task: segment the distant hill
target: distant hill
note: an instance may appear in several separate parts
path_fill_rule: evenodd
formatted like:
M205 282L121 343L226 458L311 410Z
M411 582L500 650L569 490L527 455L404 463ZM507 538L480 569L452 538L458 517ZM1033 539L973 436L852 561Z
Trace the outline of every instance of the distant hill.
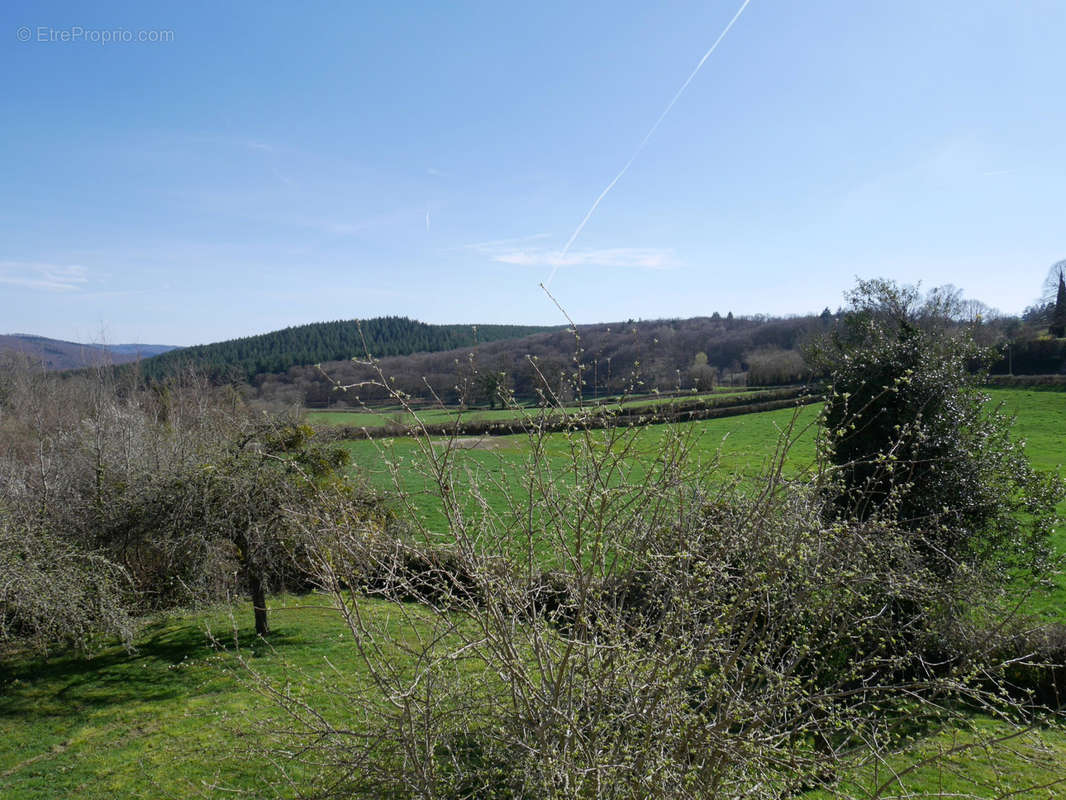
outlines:
M381 317L361 321L353 320L314 323L243 338L175 350L142 362L141 370L148 379L161 379L189 365L216 379L237 379L251 381L258 375L284 372L290 368L363 356L368 352L378 358L441 351L474 346L475 344L522 337L535 333L556 330L559 326L477 325L433 325L402 317Z
M174 350L181 349L177 346L163 345L150 345L134 343L130 344L104 345L104 347L113 354L129 355L135 358L150 358Z
M593 398L628 393L691 391L720 381L729 385L749 379L760 386L802 381L808 371L798 347L812 335L827 331L834 321L831 315L787 318L714 316L707 317L578 325L576 333L563 328L451 350L391 356L381 352L380 368L396 388L419 401L432 401L436 396L448 403L491 404L500 387L522 401L537 401L545 384L565 399L569 389L564 385L579 363L583 369L584 393ZM351 405L387 403L390 397L367 382L375 379L375 371L349 359L322 360L322 370L297 365L284 372L259 375L254 382L258 396L265 400L320 408L341 402ZM360 387L347 392L335 390L335 383Z
M55 370L76 369L111 364L122 364L155 356L176 349L174 346L140 344L94 345L72 342L25 334L0 335L0 352L12 351L24 354L34 361L40 363L47 369Z

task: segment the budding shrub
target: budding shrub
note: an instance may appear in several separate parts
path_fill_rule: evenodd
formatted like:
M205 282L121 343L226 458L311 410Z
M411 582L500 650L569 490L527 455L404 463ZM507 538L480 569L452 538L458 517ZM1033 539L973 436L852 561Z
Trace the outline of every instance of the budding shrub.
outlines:
M822 454L832 466L830 488L836 513L842 518L888 520L908 534L938 574L954 572L963 564L1008 575L1012 567L1041 571L1049 559L1049 538L1055 524L1054 504L1063 496L1061 482L1033 471L1020 442L1011 435L1012 420L978 389L987 355L975 342L971 329L952 320L957 301L952 294L936 290L923 300L914 289L898 287L884 280L862 281L850 295L850 308L839 325L812 354L828 379L820 442Z

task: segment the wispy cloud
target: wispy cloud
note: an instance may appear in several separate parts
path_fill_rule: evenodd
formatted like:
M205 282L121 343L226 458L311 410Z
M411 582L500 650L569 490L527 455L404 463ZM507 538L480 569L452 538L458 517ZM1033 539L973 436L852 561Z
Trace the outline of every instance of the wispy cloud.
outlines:
M293 186L293 181L279 170L275 167L271 167L271 173L282 183L287 186Z
M562 267L595 266L657 270L669 269L677 265L672 251L663 249L626 247L563 251L539 248L509 246L498 243L487 243L470 247L495 262L523 266L551 267L555 270Z
M548 233L539 233L530 235L471 243L462 246L462 249L468 249L485 254L499 252L501 248L506 248L515 246L521 244L551 238L552 234Z
M87 268L77 265L58 265L36 262L14 261L0 261L0 284L5 284L44 291L69 292L82 289L89 281Z

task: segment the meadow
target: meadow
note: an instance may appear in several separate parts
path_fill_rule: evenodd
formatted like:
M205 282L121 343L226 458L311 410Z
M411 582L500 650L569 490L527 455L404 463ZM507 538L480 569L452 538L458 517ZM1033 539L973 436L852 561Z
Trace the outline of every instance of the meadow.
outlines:
M155 617L142 626L131 651L102 640L91 655L67 654L43 660L26 653L0 665L0 796L17 800L60 797L169 797L259 795L276 774L262 769L253 754L269 732L287 725L279 709L260 692L241 658L265 678L280 684L304 672L319 678L328 674L331 685L312 679L300 683L306 701L345 717L346 709L335 704L337 682L355 688L368 679L353 656L350 633L322 598L282 596L271 599L273 630L268 645L254 636L247 605ZM670 426L650 426L633 431L636 460L673 429L687 436L692 455L706 466L713 481L746 480L771 467L778 452L786 474L799 478L814 463L816 405L787 410ZM904 779L902 792L993 797L1061 779L1061 764L1066 762L1066 731L1048 729L1032 731L1002 750L962 752L948 766L917 769ZM1016 431L1036 467L1062 471L1066 452L1066 392L994 389L989 395L1017 418ZM376 487L389 490L397 479L428 528L443 524L424 477L413 468L419 449L411 439L345 442L359 471ZM447 452L484 491L496 513L504 513L506 494L516 488L531 451L529 437L509 436L466 443ZM955 729L924 737L888 768L899 768L965 741L971 733ZM1038 594L1031 608L1051 619L1066 620L1066 582ZM553 433L544 441L549 458L562 469L568 462L568 437ZM386 624L395 616L389 603L369 600L365 611ZM984 735L1008 732L1006 724L978 716L971 724ZM1011 795L1022 798L1061 797L1061 786ZM885 776L872 772L854 778L868 787ZM1066 554L1066 532L1059 530L1058 548ZM786 432L792 442L785 451L777 449ZM312 778L296 768L293 779Z
M650 425L635 430L637 453L653 453L668 429L687 437L693 457L722 480L759 476L781 456L787 475L798 477L815 466L815 424L821 406L811 405L794 410L788 409L673 425ZM1066 393L1040 390L987 389L992 403L1015 417L1014 433L1026 443L1026 453L1037 469L1062 471L1066 458L1066 430L1061 421L1066 413ZM442 525L444 520L435 513L433 497L420 471L409 467L419 459L420 444L411 438L399 437L393 439L348 441L343 446L350 452L355 469L368 477L372 485L383 490L400 489L417 499L415 505L430 525ZM530 438L522 434L458 440L453 446L456 458L473 468L496 475L496 481L517 490L530 446ZM552 434L546 446L550 456L562 464L568 450L566 435ZM437 448L448 447L448 439L435 439ZM492 413L514 415L514 411L498 411ZM441 414L455 413L444 409Z
M665 435L678 434L686 438L693 459L700 464L707 481L719 485L752 481L780 463L785 476L799 479L816 467L815 433L820 404L704 421L641 427L633 430L635 461L640 462L642 453L652 459ZM432 478L424 471L420 442L400 436L394 439L350 441L342 443L352 456L353 466L377 488L407 497L407 510L429 530L443 532L447 526ZM526 434L470 439L434 440L438 453L447 449L460 467L458 485L469 489L474 482L492 511L502 516L508 513L508 498L521 492L532 441ZM1066 475L1066 392L1052 390L987 388L991 405L1014 417L1014 435L1025 443L1025 452L1036 468ZM1027 607L1048 619L1066 622L1066 575L1058 575L1053 586L1033 588ZM565 434L549 434L544 446L548 459L565 479L571 446ZM1059 529L1054 542L1058 552L1066 558L1066 530ZM1066 500L1057 509L1066 518Z
M693 455L708 464L714 462L722 474L756 475L771 463L784 434L791 432L785 464L795 475L813 466L815 458L814 427L820 405L809 405L795 411L786 409L727 418L677 424L672 427L692 437ZM1025 442L1026 453L1037 469L1062 471L1066 460L1066 427L1062 422L1066 409L1066 392L1057 391L990 388L985 389L993 405L1015 418L1014 433ZM344 446L351 452L356 468L370 477L372 483L381 488L392 488L388 470L380 458L383 453L406 461L419 450L412 439L399 437L379 441L349 441ZM481 447L461 446L466 456L482 464L517 462L528 449L528 437L520 435L483 437ZM307 419L311 423L341 424L336 418L358 418L362 413L384 425L382 415L369 412L308 412ZM665 426L653 425L638 429L637 435L651 450L663 433ZM424 421L455 418L461 414L449 408L418 413ZM463 412L461 418L483 414L516 416L513 410ZM565 449L563 436L554 435L554 449L560 452ZM406 416L395 411L383 419L402 421ZM409 471L403 478L413 484L418 475Z

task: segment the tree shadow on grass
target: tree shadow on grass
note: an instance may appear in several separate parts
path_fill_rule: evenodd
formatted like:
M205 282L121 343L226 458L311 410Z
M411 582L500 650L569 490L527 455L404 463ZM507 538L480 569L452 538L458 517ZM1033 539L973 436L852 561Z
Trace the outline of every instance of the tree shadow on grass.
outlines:
M223 666L207 664L209 659L239 650L249 656L258 656L306 642L296 629L277 628L265 641L256 635L252 626L234 628L230 625L209 629L201 622L177 623L172 619L150 623L139 632L131 652L116 643L92 654L81 654L71 651L46 658L26 656L0 665L0 717L41 716L67 714L82 708L107 706L127 702L156 702L184 696L224 691L228 683Z

